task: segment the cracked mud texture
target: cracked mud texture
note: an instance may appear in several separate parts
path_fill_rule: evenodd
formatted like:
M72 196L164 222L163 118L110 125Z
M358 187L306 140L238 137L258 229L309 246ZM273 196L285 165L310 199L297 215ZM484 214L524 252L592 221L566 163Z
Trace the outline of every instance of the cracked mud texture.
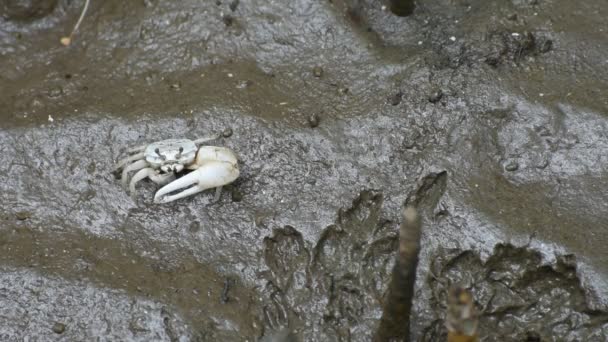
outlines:
M411 17L395 17L372 0L296 1L92 1L86 19L68 48L59 43L77 19L84 1L16 0L0 4L0 298L1 340L85 340L95 338L137 340L245 340L368 341L377 328L396 250L400 210L404 202L418 204L424 223L411 333L414 340L437 340L443 333L445 283L462 282L471 287L484 312L480 331L490 341L608 340L608 190L608 93L608 3L602 0L420 1ZM124 192L111 170L126 148L168 138L195 138L231 128L233 134L217 142L234 150L240 156L242 175L214 204L212 191L166 205L153 205L154 184L141 182L135 202Z

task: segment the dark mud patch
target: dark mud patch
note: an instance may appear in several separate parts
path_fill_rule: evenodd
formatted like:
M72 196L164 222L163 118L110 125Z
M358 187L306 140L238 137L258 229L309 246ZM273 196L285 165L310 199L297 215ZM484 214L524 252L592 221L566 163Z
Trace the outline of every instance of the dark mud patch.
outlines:
M57 232L53 233L21 225L12 229L6 228L0 231L0 264L13 268L35 270L49 276L74 281L84 281L105 288L117 290L132 297L155 301L166 304L162 318L168 334L176 338L177 332L172 332L172 312L184 317L190 326L191 338L200 340L217 339L252 338L259 335L259 329L256 329L255 315L242 315L242 310L257 312L257 296L235 279L240 279L221 274L209 266L196 261L193 256L181 251L170 252L177 258L170 260L144 257L134 252L135 248L127 242L119 242L113 239L106 239L80 233ZM150 243L145 247L149 255L165 254L168 247ZM162 253L158 249L166 249Z

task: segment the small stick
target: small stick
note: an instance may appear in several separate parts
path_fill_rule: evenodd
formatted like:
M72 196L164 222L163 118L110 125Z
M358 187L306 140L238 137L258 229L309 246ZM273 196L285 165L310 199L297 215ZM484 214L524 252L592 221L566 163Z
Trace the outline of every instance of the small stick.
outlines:
M446 327L448 331L448 342L478 342L478 324L479 314L476 309L472 293L467 289L457 286L452 286L448 291L447 302L448 306L446 318Z
M69 36L63 37L60 39L61 43L65 46L69 46L71 43L73 37L83 20L89 5L90 0L85 0L85 3L80 16L72 31Z
M416 277L416 271L418 263L418 255L420 250L421 228L421 221L415 207L407 206L403 212L403 220L400 228L398 253L391 280L389 284L388 295L384 304L384 309L379 326L374 337L374 342L380 342L396 340L405 341L410 341L409 335L410 317L411 308L414 294L414 288Z

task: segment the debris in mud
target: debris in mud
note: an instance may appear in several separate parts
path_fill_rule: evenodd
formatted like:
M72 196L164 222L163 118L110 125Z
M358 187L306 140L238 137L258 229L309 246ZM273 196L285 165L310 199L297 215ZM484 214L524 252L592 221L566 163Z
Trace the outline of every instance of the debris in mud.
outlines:
M534 56L546 53L552 50L553 41L548 38L538 36L532 32L526 31L522 33L501 31L496 31L490 33L485 41L472 48L470 55L475 55L477 49L479 49L479 53L485 56L485 62L490 65L495 66L509 60L517 63L527 56Z
M308 119L308 123L311 128L315 128L319 126L320 120L319 115L315 113L313 113Z
M22 221L29 219L32 215L32 213L28 211L20 211L15 214L17 220Z
M232 136L233 132L234 131L230 128L227 128L222 131L222 135L224 138L228 138L228 137Z
M388 101L391 105L396 106L400 104L402 100L403 96L403 92L399 92L393 95L388 98Z
M231 278L225 278L224 283L220 298L222 304L223 303L224 304L230 302L230 298L229 294L231 289L234 285L235 284L235 280Z

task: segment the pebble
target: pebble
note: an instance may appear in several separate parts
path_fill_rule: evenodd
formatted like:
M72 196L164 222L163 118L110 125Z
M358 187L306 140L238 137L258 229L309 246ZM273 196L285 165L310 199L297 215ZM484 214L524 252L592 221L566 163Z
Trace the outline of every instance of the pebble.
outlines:
M515 161L511 161L505 166L505 170L510 172L517 171L519 168L519 164Z
M311 128L315 128L318 127L319 123L320 123L320 119L318 115L316 114L312 114L308 119L308 123Z
M236 9L237 9L240 2L239 0L233 0L229 5L229 7L232 12L236 11Z
M222 135L223 137L227 138L233 135L233 130L231 128L227 128L223 130Z
M443 96L443 93L441 89L436 89L430 94L428 100L432 103L436 103L440 101Z
M318 78L322 77L323 75L323 68L319 66L315 66L312 70L314 76Z
M63 95L63 88L59 86L49 89L48 94L49 97L51 98L55 98L59 97Z
M188 228L189 232L194 233L200 231L200 223L197 221L193 221L189 226Z
M232 189L231 197L233 202L241 202L243 197L242 193L238 190L236 189Z
M30 212L26 211L21 211L16 213L16 218L21 221L29 219L32 216Z
M62 334L65 330L66 327L65 324L57 322L53 325L52 330L57 334Z
M400 104L402 100L403 93L401 92L399 92L389 97L389 103L394 106L396 106Z
M539 50L541 53L546 53L552 50L553 42L553 41L549 39L544 41L543 42L540 47Z

